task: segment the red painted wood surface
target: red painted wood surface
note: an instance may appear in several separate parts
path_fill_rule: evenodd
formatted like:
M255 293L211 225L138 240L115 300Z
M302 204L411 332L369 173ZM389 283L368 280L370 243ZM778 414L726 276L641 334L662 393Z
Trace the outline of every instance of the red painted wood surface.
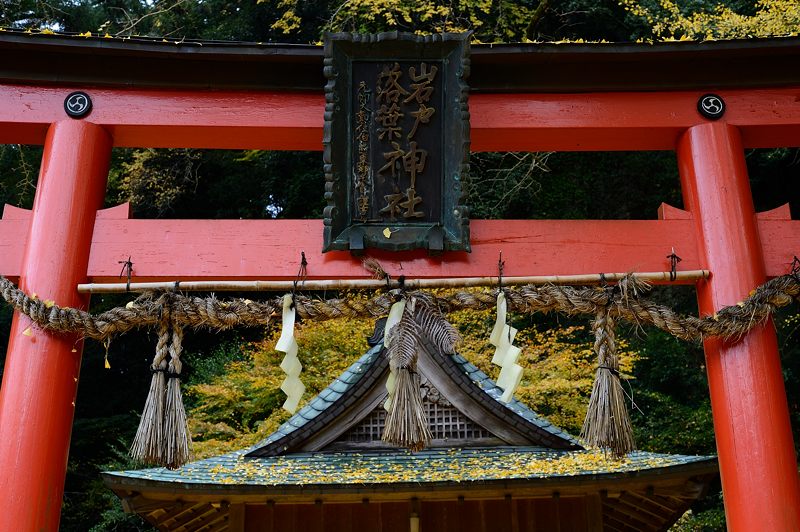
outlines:
M710 393L728 527L732 531L767 530L777 532L800 531L800 485L775 330L771 321L754 329L739 342L733 344L714 339L704 341ZM700 253L714 274L710 280L699 282L697 287L700 312L706 314L740 300L765 280L766 273L753 206L742 145L738 130L722 121L693 127L683 135L678 146L678 152L684 200L695 220Z
M0 514L0 531L57 530L60 514L82 347L82 343L77 335L52 335L32 325L30 318L14 313L0 397L0 492L6 508ZM85 280L92 233L97 210L103 203L112 141L104 129L90 123L68 120L54 124L48 131L38 186L25 249L21 262L20 286L26 291L65 306L85 308L89 299L76 293L76 284Z
M131 220L115 217L107 211L100 211L95 227L87 277L94 282L112 282L119 280L120 262L131 256L134 263L134 280L141 281L217 279L256 280L295 278L301 250L307 254L309 278L363 278L368 276L358 260L346 252L322 253L322 220ZM442 258L430 257L423 251L394 254L373 252L390 272L415 278L495 276L499 252L503 251L507 276L570 274L635 271L665 271L669 269L668 254L673 246L682 258L680 270L705 269L709 264L698 255L691 218L641 221L621 220L491 220L471 221L473 253L447 253ZM757 219L768 278L788 273L793 256L800 247L800 221L775 219L776 214L771 211ZM0 224L0 274L15 279L19 274L30 212L7 206ZM285 235L293 235L288 243L283 240Z
M200 277L293 279L296 275L301 251L305 251L308 262L308 275L313 278L369 277L359 259L348 252L322 253L322 221L287 220L283 221L175 221L125 220L98 224L90 260L90 275L97 278L119 276L118 257L132 255L135 275L145 278L172 278L187 275ZM412 277L459 277L496 274L500 250L506 263L505 276L522 275L588 273L616 270L661 271L669 267L668 255L671 245L685 251L686 259L680 266L692 270L697 264L690 225L685 222L631 221L504 221L482 221L471 224L473 253L448 252L442 257L429 257L425 251L399 253L371 252L391 274Z
M134 266L134 278L139 281L217 279L295 279L301 251L307 253L309 278L369 278L360 261L348 252L322 253L322 220L130 220L99 217L95 226L87 276L98 282L119 280L120 262L131 256ZM683 260L679 267L684 270L700 269L691 220L645 221L615 220L596 221L576 220L482 220L471 222L473 253L453 252L432 258L424 251L396 253L371 252L391 274L417 278L493 276L497 274L497 261L502 250L506 276L571 274L636 271L667 271L670 263L666 257L674 246ZM4 218L0 223L0 273L13 278L17 275L24 228L24 220Z
M93 98L93 109L87 120L105 127L112 133L115 146L154 147L321 150L324 100L322 94L240 91L199 92L120 89L95 89L83 87ZM680 134L688 128L705 122L695 109L699 91L682 92L555 94L474 94L470 96L472 150L479 151L672 150ZM800 107L796 105L800 87L775 89L718 91L728 104L725 120L741 129L745 147L796 146L800 137ZM42 144L48 124L64 118L63 99L76 87L36 87L5 85L0 90L0 143Z

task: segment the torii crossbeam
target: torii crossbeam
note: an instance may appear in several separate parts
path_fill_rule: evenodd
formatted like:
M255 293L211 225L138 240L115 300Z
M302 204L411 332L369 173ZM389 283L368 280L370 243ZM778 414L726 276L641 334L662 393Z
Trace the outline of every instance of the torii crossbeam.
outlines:
M149 43L147 50L114 42L90 41L78 46L70 37L36 41L40 49L13 36L0 38L0 49L21 51L44 62L49 57L99 54L106 60L139 54L141 83L124 77L93 77L92 69L56 80L41 78L36 61L0 73L0 143L44 144L44 156L32 212L7 206L0 222L0 274L19 280L21 288L63 306L86 307L89 299L76 293L77 283L116 280L120 262L133 256L135 281L226 279L293 279L301 249L308 256L310 278L366 278L358 259L345 252L322 253L322 221L314 220L130 220L126 206L101 211L112 147L159 147L321 150L324 101L320 91L236 88L236 80L194 87L164 82L160 88L145 74L147 62L190 60L189 53ZM755 215L744 158L744 148L797 146L800 138L800 79L743 81L721 74L710 87L727 103L727 113L716 122L699 115L696 103L707 87L686 78L653 92L653 76L663 58L654 51L630 62L631 70L650 60L648 84L638 85L629 73L630 89L593 91L591 80L545 91L500 80L495 88L470 96L473 151L676 150L686 211L664 205L657 220L557 221L552 220L472 221L472 253L451 252L435 258L422 252L374 253L388 269L416 278L494 276L500 250L506 259L506 276L667 270L672 247L683 257L682 269L710 269L712 278L696 283L702 315L739 301L769 277L784 274L800 248L800 221L792 221L787 207ZM704 343L728 524L730 530L800 530L800 487L774 327L767 322L733 345L713 339ZM0 493L7 504L0 516L1 530L56 530L58 525L81 354L80 339L44 333L23 334L32 322L15 313L0 397ZM763 57L741 42L740 48L719 46L658 48L658 53L691 51L664 62L664 76L701 76L700 59L760 61L775 49L766 46ZM94 110L83 119L68 118L64 111L64 98L77 88L91 95ZM473 78L490 74L491 49L475 55ZM542 60L533 46L516 51L520 64ZM550 50L549 62L567 56Z

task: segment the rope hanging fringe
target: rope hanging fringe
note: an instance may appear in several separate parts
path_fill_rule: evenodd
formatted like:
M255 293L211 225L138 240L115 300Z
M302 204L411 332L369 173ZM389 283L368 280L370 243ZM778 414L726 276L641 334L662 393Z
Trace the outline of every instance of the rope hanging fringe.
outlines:
M382 440L388 443L417 451L426 447L432 437L420 392L421 378L417 370L417 358L420 347L425 342L443 354L454 354L456 346L461 339L456 329L446 321L440 311L427 300L412 297L394 304L387 320L387 332L384 346L389 360L390 373L387 382L388 397L385 404L387 415Z
M187 417L182 397L180 376L182 369L182 363L180 359L182 351L183 330L179 327L173 326L172 335L172 342L169 349L170 355L170 361L168 367L165 412L163 423L164 441L164 459L162 465L173 470L189 461L190 455L190 435L187 424Z
M151 384L137 431L130 452L131 456L139 462L163 466L173 469L181 466L189 460L190 435L188 430L186 413L182 398L180 383L183 330L172 322L170 310L171 306L166 303L159 327L159 333L155 356L151 366L152 375Z
M736 304L723 308L713 315L704 317L682 316L670 309L636 295L616 305L616 318L637 325L652 325L682 340L698 342L707 337L719 337L726 340L738 340L754 327L768 319L776 309L789 305L800 296L800 279L791 274L771 279L753 291L751 296ZM0 275L0 296L18 311L29 317L42 328L52 332L81 334L85 337L102 341L134 329L159 325L163 292L147 292L124 307L118 307L96 315L77 309L55 305L30 297ZM238 298L220 300L213 296L202 298L174 294L173 322L185 327L225 330L238 326L267 326L282 307L280 297L259 302ZM593 287L553 285L529 286L504 289L510 310L521 313L560 312L569 315L593 315L611 299L621 297ZM345 317L366 317L377 318L386 315L394 301L393 294L382 293L367 301L355 299L319 299L298 295L294 298L297 313L302 319L320 321ZM408 291L408 296L427 299L445 313L466 309L483 310L496 306L497 289L481 292L463 291L441 296L419 291Z
M392 343L392 335L389 334L399 322L404 313L406 303L406 299L401 299L398 302L394 303L390 309L384 329L384 342L383 340L384 349L389 350ZM396 369L390 360L389 369L389 373L386 384L387 398L384 404L384 409L388 412L393 399L395 390L397 373Z
M159 338L151 367L153 378L130 454L137 460L175 468L189 459L189 435L180 387L182 334L185 327L225 330L237 326L265 326L281 312L284 301L277 297L264 301L191 297L171 292L147 292L127 304L96 315L29 296L0 275L0 293L5 301L45 330L57 333L76 333L103 342L136 328L158 326ZM682 340L698 342L712 336L735 342L773 314L776 310L800 299L800 273L796 272L773 279L753 290L748 298L706 317L682 316L641 296L650 288L633 273L620 280L615 290L599 287L552 285L530 285L502 289L509 310L521 313L558 312L568 315L590 315L595 317L595 350L598 356L598 369L582 434L590 444L607 448L619 456L633 449L634 445L618 372L613 326L618 319L640 326L650 324ZM386 345L394 375L386 405L388 410L384 441L421 450L431 438L419 393L420 376L416 372L416 349L423 338L443 353L453 353L459 336L441 314L465 309L484 310L496 306L499 289L483 291L461 291L441 296L421 291L401 291L408 304L400 310L400 321L390 331L387 325ZM315 299L295 294L294 310L301 319L321 321L343 317L385 317L395 302L395 291L376 295L370 299ZM376 262L365 266L376 275L389 281L389 275Z
M388 409L382 441L417 451L426 447L432 437L428 424L420 393L420 378L417 372L417 354L421 337L421 330L414 317L417 301L413 297L402 306L402 314L398 322L392 327L387 335L388 345L385 350L389 359L390 372L396 376L388 403Z
M138 462L152 464L164 464L163 449L163 434L162 430L166 397L166 378L165 373L168 366L169 345L170 335L168 315L165 311L165 316L160 325L155 357L151 365L152 376L150 388L144 406L139 426L130 450L130 455Z
M616 457L620 458L635 449L632 427L625 402L625 394L620 381L619 362L616 350L614 323L611 313L612 308L608 307L597 312L593 327L595 335L594 350L597 356L597 368L586 417L580 434L590 446L608 449Z

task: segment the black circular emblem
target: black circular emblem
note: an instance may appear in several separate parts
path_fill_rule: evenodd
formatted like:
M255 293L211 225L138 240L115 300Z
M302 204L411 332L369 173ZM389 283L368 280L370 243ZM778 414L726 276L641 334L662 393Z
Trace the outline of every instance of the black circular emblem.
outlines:
M64 102L64 109L68 116L75 118L80 118L87 115L92 110L92 102L88 94L80 91L69 93Z
M700 114L709 119L716 120L722 117L725 112L725 104L723 99L719 96L715 94L704 94L698 101L697 108Z

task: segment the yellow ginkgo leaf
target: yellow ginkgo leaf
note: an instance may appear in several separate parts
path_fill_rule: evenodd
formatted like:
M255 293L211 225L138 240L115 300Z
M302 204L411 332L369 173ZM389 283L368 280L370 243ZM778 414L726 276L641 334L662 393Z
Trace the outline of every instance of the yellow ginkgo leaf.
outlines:
M22 335L30 337L34 336L33 335L33 333L31 327L27 327L22 333Z

